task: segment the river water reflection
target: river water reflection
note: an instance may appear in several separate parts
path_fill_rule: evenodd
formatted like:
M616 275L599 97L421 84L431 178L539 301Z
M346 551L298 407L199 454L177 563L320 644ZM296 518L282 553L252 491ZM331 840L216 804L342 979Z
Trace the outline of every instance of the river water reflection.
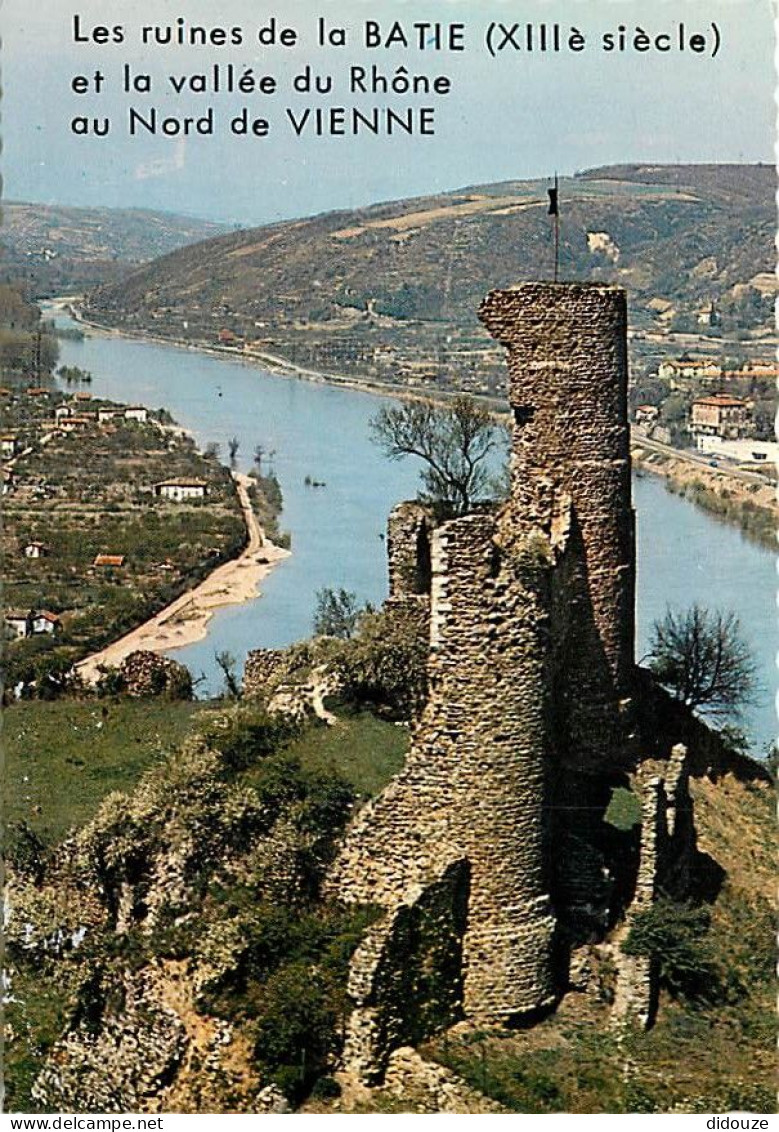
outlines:
M200 694L219 690L221 678L214 660L215 651L228 650L242 663L249 648L282 646L309 636L316 591L324 586L345 587L364 601L380 602L386 594L384 526L387 513L396 501L416 495L419 468L414 461L388 462L369 441L368 420L386 400L374 395L272 375L245 364L176 347L99 335L61 343L61 364L81 366L93 373L92 393L108 398L168 408L180 424L191 430L200 445L216 441L225 455L230 437L239 438L238 467L249 471L256 445L263 445L278 476L285 501L281 526L291 532L293 553L263 584L262 600L217 611L206 639L172 654L206 678ZM696 601L705 606L736 610L755 655L763 686L745 721L756 753L775 737L776 572L774 555L666 490L663 481L650 476L633 480L638 522L638 657L645 653L651 624L668 606L681 607ZM306 476L326 484L316 489L305 484ZM61 325L74 325L60 314Z

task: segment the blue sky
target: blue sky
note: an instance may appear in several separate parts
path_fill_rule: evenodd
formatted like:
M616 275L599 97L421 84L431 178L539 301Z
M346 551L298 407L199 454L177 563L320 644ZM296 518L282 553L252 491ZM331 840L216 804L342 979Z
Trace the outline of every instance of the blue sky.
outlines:
M3 168L6 198L68 204L151 207L250 224L496 180L542 176L616 162L773 161L774 128L773 20L770 0L493 0L285 0L284 4L250 0L46 0L45 11L34 9L29 0L3 0ZM391 99L394 106L436 104L436 136L407 138L296 138L283 114L284 106L302 107L307 99L285 93L292 79L307 63L336 77L336 91L313 104L371 107L372 98L347 93L348 65L373 62L389 75L398 67L452 78L452 94L435 98ZM216 61L276 78L281 92L274 99L258 94L215 97L216 136L127 138L127 104L145 113L155 105L161 116L203 113L205 98L173 95L167 76L206 72ZM540 55L508 49L492 60L483 45L490 22L574 25L587 39L585 52ZM451 54L383 47L366 51L361 41L367 19L377 20L385 35L396 19L408 30L415 21L465 24L466 51ZM655 34L711 33L715 21L723 39L717 59L689 51L606 54L599 48L602 34L622 26ZM179 15L194 24L242 28L247 41L239 46L184 49L143 48L138 42L141 26L174 24ZM266 138L229 136L222 129L242 104L272 123ZM73 14L78 13L83 32L99 24L124 27L125 43L102 45L72 43ZM262 47L254 35L274 15L301 36L295 48ZM321 54L313 43L318 15L348 30L351 46ZM119 89L123 63L153 76L154 93L125 96ZM107 138L75 138L69 125L76 115L112 118ZM97 68L106 75L102 95L78 95L70 89L73 74L92 75Z

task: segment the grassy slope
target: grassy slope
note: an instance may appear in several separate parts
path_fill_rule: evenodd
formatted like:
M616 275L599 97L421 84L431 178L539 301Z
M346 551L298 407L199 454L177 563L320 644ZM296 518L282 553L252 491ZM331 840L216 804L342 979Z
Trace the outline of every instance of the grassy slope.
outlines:
M720 1111L736 1108L762 1112L774 1110L772 967L772 912L767 895L773 890L773 793L763 784L741 784L728 775L715 784L703 779L693 783L700 848L715 857L728 876L712 911L711 939L721 971L733 990L722 1003L704 1007L664 1000L656 1027L647 1034L632 1034L620 1043L609 1027L609 1007L593 997L570 993L555 1014L531 1030L487 1033L462 1026L426 1048L425 1053L452 1066L475 1086L513 1110L529 1112ZM109 705L106 719L99 703L17 704L6 713L5 791L9 818L25 817L46 840L59 839L71 824L85 822L109 789L130 789L144 768L181 739L204 706L129 702ZM375 793L399 767L409 738L406 730L362 713L340 719L335 729L312 725L290 748L306 767L316 771L339 770L360 793ZM47 1047L59 1031L67 992L53 971L20 997L36 1006L28 1020L32 1046L14 1045L18 1063L11 1067L17 1098L25 1093L40 1061L34 1046Z
M709 937L725 989L724 1000L712 1006L663 1000L657 1023L649 1033L631 1033L621 1042L610 1028L607 1004L570 993L553 1016L528 1032L485 1033L466 1028L432 1044L426 1052L459 1072L473 1085L515 1111L542 1113L646 1112L775 1111L775 1019L773 997L773 910L769 902L774 886L773 850L775 835L773 792L764 784L743 784L728 775L715 784L703 779L693 783L700 848L714 856L728 875L712 910L712 925Z
M102 798L112 790L131 790L144 770L179 743L204 708L203 704L156 701L62 701L48 702L21 702L4 710L4 740L3 793L5 822L10 826L24 820L48 845L60 841L71 827L82 825L94 815Z
M374 795L400 770L409 743L409 733L406 727L381 721L367 711L348 715L339 708L339 719L334 727L311 727L290 748L290 753L298 757L305 768L322 773L336 772L348 782L359 795Z
M94 815L103 797L113 790L132 791L143 771L176 747L191 730L199 730L212 710L225 705L126 700L117 702L23 702L5 711L3 790L7 823L25 820L48 845L61 840L71 827L83 825ZM49 962L32 973L23 968L16 973L13 984L14 1002L7 1019L12 1039L6 1048L5 1077L8 1111L36 1111L29 1093L47 1051L59 1037L72 1009L77 973L66 963ZM361 795L377 792L400 766L408 743L408 729L378 720L365 711L343 717L333 729L313 723L289 748L306 769L318 772L339 771ZM247 784L252 783L252 768L242 776Z
M4 762L2 779L5 821L9 827L23 820L48 844L58 843L72 827L84 825L95 813L103 797L113 790L131 791L145 769L175 748L213 705L198 703L172 703L160 700L80 701L67 700L51 702L26 701L4 710ZM361 796L376 793L401 766L408 743L408 729L383 722L366 712L343 717L334 728L312 725L289 749L308 770L340 772Z

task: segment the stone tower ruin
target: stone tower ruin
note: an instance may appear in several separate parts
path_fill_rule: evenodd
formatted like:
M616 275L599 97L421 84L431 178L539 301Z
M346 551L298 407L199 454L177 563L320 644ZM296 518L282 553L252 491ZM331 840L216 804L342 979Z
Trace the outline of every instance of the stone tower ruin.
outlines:
M610 776L622 767L629 744L633 677L635 561L627 407L626 301L623 290L607 285L530 283L490 293L479 316L508 353L512 440L510 500L500 509L486 507L439 524L422 504L401 504L389 523L390 607L422 621L429 636L428 693L403 770L357 816L332 872L331 888L343 901L377 905L384 911L353 956L349 989L354 1005L344 1059L367 1080L380 1073L388 1051L463 1016L504 1023L545 1010L556 1001L567 947L582 923L604 914L609 890L591 814L602 817Z

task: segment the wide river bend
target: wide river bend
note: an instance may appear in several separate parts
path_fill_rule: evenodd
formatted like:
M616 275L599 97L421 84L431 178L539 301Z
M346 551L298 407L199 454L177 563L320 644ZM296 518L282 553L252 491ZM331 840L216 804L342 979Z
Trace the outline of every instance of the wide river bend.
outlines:
M222 681L214 659L216 651L227 650L242 664L249 648L282 646L309 636L316 592L325 585L353 590L361 601L381 602L386 595L384 526L388 511L398 501L416 495L419 469L413 461L389 462L369 440L368 420L386 400L375 395L267 373L242 362L182 348L109 335L91 334L82 341L61 341L61 364L81 367L93 373L92 394L167 409L202 445L218 442L225 459L229 438L239 438L238 467L249 471L256 445L263 445L285 496L281 527L291 532L293 553L262 585L262 599L216 611L205 640L176 651L175 657L206 678L198 694L218 692ZM638 657L645 653L651 624L669 606L684 607L695 601L710 608L735 609L757 662L762 687L744 719L755 753L762 754L777 732L774 698L776 663L776 565L773 553L747 540L737 529L718 521L666 490L663 480L649 476L633 479L638 522ZM61 310L49 306L44 313L64 326L76 326ZM306 486L306 477L325 483L325 487Z

